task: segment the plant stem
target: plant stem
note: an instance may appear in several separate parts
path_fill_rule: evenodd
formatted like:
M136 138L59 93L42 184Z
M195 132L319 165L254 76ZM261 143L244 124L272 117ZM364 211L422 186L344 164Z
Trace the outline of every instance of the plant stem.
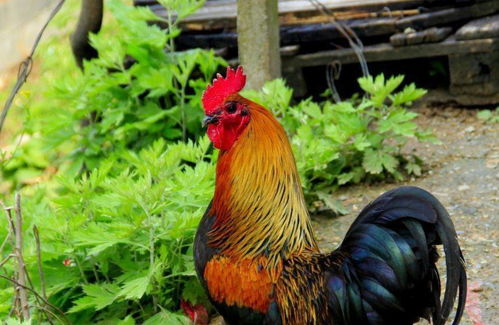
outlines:
M39 232L37 227L33 225L33 231L35 239L36 249L37 255L38 273L39 271L40 282L42 293L43 299L47 299L46 293L45 278L42 266L41 249Z
M154 260L155 262L154 255L155 251L154 244L154 230L152 217L144 205L140 200L135 201L137 202L146 215L149 228L149 249L150 255L149 253L150 267L150 272L152 272L154 265Z
M100 282L100 277L99 279L98 273L96 268L94 259L92 259L92 268L94 275L95 278L97 282Z
M168 26L168 34L171 34L172 32L172 26L176 25L175 24L173 21L171 14L172 10L172 8L167 8L167 12L168 16L167 20ZM173 52L175 51L174 38L172 37L170 37L169 42L170 51Z
M182 85L181 96L181 102L180 100L182 111L182 138L183 142L186 142L186 121L185 102L185 87L186 86Z
M186 124L185 99L185 85L181 85L180 105L181 109L182 139L184 143L187 139L186 138ZM168 33L170 34L173 32L172 29L176 24L173 20L171 15L172 9L173 8L168 8L167 11L167 15ZM174 38L171 37L169 40L169 48L170 52L174 52L175 50Z
M88 284L88 281L81 266L81 264L76 254L74 252L73 256L76 264L79 270L81 276L85 284Z
M15 197L15 213L16 217L15 232L14 230L16 241L15 252L17 257L18 263L18 285L16 289L19 293L21 313L24 321L30 320L30 316L28 298L26 289L26 279L25 264L23 256L23 248L22 225L21 200L20 194L16 192Z

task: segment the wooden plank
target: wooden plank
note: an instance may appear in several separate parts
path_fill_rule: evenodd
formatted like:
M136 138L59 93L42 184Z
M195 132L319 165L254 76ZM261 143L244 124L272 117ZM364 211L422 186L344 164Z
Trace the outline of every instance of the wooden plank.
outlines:
M447 40L437 43L424 44L401 47L394 47L388 43L379 44L365 47L363 52L365 57L368 62L374 62L438 56L463 53L476 53L491 52L499 50L499 38L456 41L454 37L449 37ZM326 65L335 60L339 60L342 64L354 63L358 62L357 57L352 49L342 49L338 50L326 51L300 55L287 59L282 63L285 65L292 65L298 67L305 67Z
M281 44L284 45L297 44L307 42L317 42L331 40L344 37L342 35L338 30L336 26L331 23L320 24L293 26L281 28ZM397 30L395 26L396 18L381 18L377 19L369 19L346 21L345 24L349 27L360 37L367 37L385 35L395 33Z
M326 24L317 24L290 26L285 26L280 29L280 38L281 46L300 44L310 42L316 42L329 41L335 39L344 38L333 24L328 23ZM237 33L231 32L214 33L206 34L201 33L185 32L180 35L176 40L177 44L182 48L190 48L194 47L209 48L232 47L237 46ZM396 18L379 18L375 19L367 19L346 21L345 24L351 28L359 37L368 37L386 35L392 34L398 31L395 26Z
M487 17L471 21L463 26L457 31L455 35L457 40L464 40L486 38L499 38L499 15L495 15L493 16Z
M365 19L371 19L384 17L395 18L401 18L420 14L420 9L410 9L408 10L401 10L369 12L351 11L332 13L333 19L340 20ZM326 23L330 22L332 17L328 15L300 15L296 13L288 13L280 16L280 25L282 26L289 25Z
M390 42L394 47L409 45L413 45L423 43L434 43L439 42L443 40L451 34L453 28L447 27L441 27L439 28L435 27L434 27L418 32L412 32L408 33L404 32L395 34L390 37Z
M201 48L215 48L233 47L237 47L237 32L230 32L228 33L206 34L183 33L175 39L176 44L179 49Z
M430 12L401 19L395 25L402 31L410 27L418 30L436 26L444 25L469 19L491 15L499 11L499 1L495 0L488 1L479 3L469 6L450 8L442 10Z
M394 10L409 8L414 8L428 1L423 0L320 0L320 3L326 8L334 12L345 10L353 9L371 10L387 8ZM213 20L235 20L237 9L236 2L232 0L222 0L216 1L208 2L194 14L184 19L184 23L193 22L201 22ZM319 14L320 10L309 0L285 0L278 3L279 14L282 15L288 13L313 12ZM167 17L166 9L160 5L149 2L146 2L156 14L163 17ZM144 5L145 3L141 1L134 1L138 5Z
M372 35L382 35L386 33L394 33L398 31L394 23L396 20L407 16L419 14L419 8L412 10L406 10L390 12L362 13L358 12L346 12L340 15L335 15L336 19L356 30L356 32L365 33ZM288 14L279 16L281 32L288 33L292 32L301 33L305 30L313 29L318 31L323 30L329 33L333 33L336 37L338 34L333 24L331 24L331 17L323 15L299 17L293 14ZM181 23L182 28L186 31L208 31L212 32L220 30L227 32L234 31L236 26L235 21L225 20L212 20L204 22L193 22ZM302 28L303 24L312 26L308 28ZM327 35L326 37L320 37L320 39L332 39ZM386 28L389 27L389 32ZM291 30L290 28L296 28Z

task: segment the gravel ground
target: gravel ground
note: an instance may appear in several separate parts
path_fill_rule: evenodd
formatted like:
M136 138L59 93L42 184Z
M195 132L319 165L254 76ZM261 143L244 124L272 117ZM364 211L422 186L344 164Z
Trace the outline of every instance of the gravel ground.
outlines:
M313 222L321 247L325 251L334 249L341 241L348 228L360 210L369 202L385 191L401 185L415 185L430 191L444 204L454 221L462 250L466 260L469 286L467 308L461 324L490 325L498 323L499 313L497 309L499 290L499 252L497 238L499 227L497 216L499 201L498 191L499 183L499 124L486 124L475 117L477 111L449 107L445 108L439 107L433 108L419 107L418 125L425 128L430 127L441 141L441 145L425 144L409 144L409 150L413 150L424 159L428 170L422 177L395 184L384 184L353 186L340 190L338 197L350 209L351 213L340 218L315 217Z

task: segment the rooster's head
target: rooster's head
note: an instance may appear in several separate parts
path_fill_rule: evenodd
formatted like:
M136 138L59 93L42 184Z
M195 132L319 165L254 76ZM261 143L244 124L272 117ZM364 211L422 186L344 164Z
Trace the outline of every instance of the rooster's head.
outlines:
M240 66L235 70L228 66L225 78L220 74L213 80L213 84L208 86L204 92L202 97L202 101L206 117L203 119L203 125L207 127L207 132L208 136L216 148L226 151L230 149L234 143L245 129L250 120L250 101L240 96L238 92L244 88L246 80L246 76L243 71L243 68Z

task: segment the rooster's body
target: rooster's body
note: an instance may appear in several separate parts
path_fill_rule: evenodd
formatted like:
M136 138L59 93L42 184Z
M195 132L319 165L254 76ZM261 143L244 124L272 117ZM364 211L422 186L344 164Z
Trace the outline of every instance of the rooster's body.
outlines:
M452 222L442 205L429 192L413 187L402 187L384 194L365 208L353 224L340 247L328 255L320 253L312 229L290 145L283 129L269 111L237 94L244 85L244 76L241 69L235 71L228 69L227 79L220 78L204 93L203 102L207 115L208 135L220 152L217 168L216 187L214 197L200 224L195 240L195 261L198 274L214 306L229 324L412 324L422 317L433 319L434 324L443 324L451 311L458 289L459 300L455 323L459 322L464 306L466 278L461 254ZM435 264L438 257L435 246L443 244L446 253L447 281L444 300L440 303L440 279Z

